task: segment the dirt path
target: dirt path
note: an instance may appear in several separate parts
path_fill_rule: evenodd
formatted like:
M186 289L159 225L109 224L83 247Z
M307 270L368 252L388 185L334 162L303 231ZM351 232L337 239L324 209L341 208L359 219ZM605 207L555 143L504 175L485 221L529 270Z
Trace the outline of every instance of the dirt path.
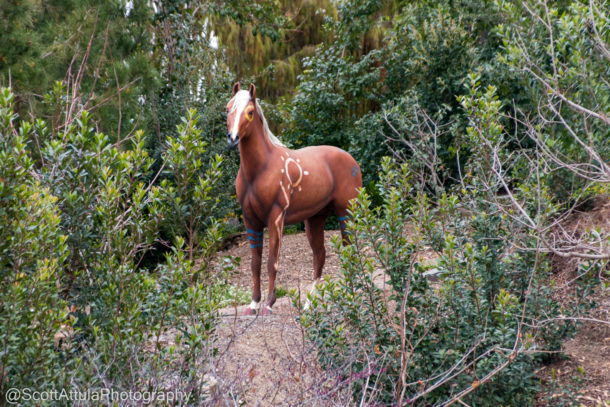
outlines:
M599 288L593 296L597 306L588 313L587 317L592 319L579 326L576 336L564 341L561 348L566 358L542 367L539 376L542 380L543 390L539 395L537 406L564 405L574 404L583 406L610 407L610 296Z
M285 235L281 242L279 270L276 279L276 286L285 289L300 289L309 290L313 281L312 253L304 231L295 234ZM218 257L230 255L240 257L241 261L239 274L233 282L249 292L252 288L252 278L250 268L250 247L244 235L243 239L237 241L237 245L218 253ZM333 275L339 272L340 268L339 260L332 247L330 240L333 236L337 237L341 234L337 231L325 231L326 260L322 276L329 274ZM266 269L268 254L268 237L265 233L264 240L265 244L261 270L261 289L264 297L266 295L268 279Z
M240 403L249 406L295 406L299 405L316 406L322 398L327 398L331 385L318 365L315 352L297 321L299 310L291 305L289 297L278 298L272 315L263 317L242 317L245 306L221 309L222 321L217 330L217 341L219 352L212 376L219 379L216 398L224 400L217 405ZM304 233L284 236L280 256L280 269L276 281L277 286L286 289L295 289L308 292L313 281L312 254ZM235 283L250 292L252 280L250 272L250 249L246 240L218 255L240 256L242 260ZM323 275L337 273L340 268L339 261L330 244L330 237L339 233L327 230L326 237L327 258ZM267 290L266 261L267 255L266 250L263 256L262 288L264 294Z

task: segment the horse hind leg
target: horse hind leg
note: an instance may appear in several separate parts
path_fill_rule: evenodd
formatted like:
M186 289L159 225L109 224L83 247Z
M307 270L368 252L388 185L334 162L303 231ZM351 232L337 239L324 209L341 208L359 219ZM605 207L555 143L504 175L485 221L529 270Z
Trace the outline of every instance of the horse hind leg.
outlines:
M326 256L324 237L324 229L326 217L324 216L315 216L305 221L306 234L313 253L314 282L310 291L311 295L315 294L316 286L320 279L325 262ZM308 299L303 309L308 309L310 305L309 299Z
M347 230L347 223L351 218L351 216L347 210L348 209L342 209L344 210L339 209L336 213L342 238L342 243L344 246L350 243L350 239L349 234Z

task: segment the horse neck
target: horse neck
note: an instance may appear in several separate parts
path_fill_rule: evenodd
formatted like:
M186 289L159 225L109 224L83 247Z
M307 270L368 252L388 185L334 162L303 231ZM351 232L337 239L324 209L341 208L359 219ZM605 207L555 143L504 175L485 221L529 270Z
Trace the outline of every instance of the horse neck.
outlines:
M268 162L273 152L277 147L274 146L264 132L261 122L252 128L252 133L240 141L240 166L245 176L249 180L253 180L260 172Z

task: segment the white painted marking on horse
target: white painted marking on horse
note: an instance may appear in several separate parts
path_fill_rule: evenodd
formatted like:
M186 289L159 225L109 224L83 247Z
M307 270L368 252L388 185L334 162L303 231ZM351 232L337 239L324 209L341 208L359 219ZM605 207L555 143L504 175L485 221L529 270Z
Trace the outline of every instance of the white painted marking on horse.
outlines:
M276 260L274 264L274 271L277 272L279 268L279 252L281 248L282 237L283 229L283 217L285 214L287 206L288 208L288 203L281 214L279 214L275 221L277 231L278 235L278 254L276 258ZM282 183L282 190L287 199L286 193L284 189Z
M309 171L304 171L304 175L307 176L309 175Z
M284 199L285 197L286 202L283 208L283 213L285 213L288 208L290 203L290 199L288 195L284 186L283 185L282 181L280 181L280 186L283 193Z
M249 306L249 308L253 310L257 310L260 306L260 303L258 302L252 301Z
M289 183L295 187L299 186L303 176L303 170L299 163L295 160L291 158L288 158L285 162L285 171L287 175ZM299 171L299 175L297 180L296 181L296 182L291 179L290 173L288 167L290 163L293 163L297 167Z
M300 159L294 159L290 157L288 153L286 153L286 159L284 156L280 156L284 164L284 168L280 169L281 174L285 174L288 182L285 188L283 181L283 175L279 182L282 193L285 200L285 204L282 209L282 213L279 214L275 220L275 224L278 237L278 254L281 247L281 240L286 212L290 205L290 199L296 187L300 192L302 189L300 185L303 177L303 169L299 163ZM296 182L292 180L288 166L292 162L297 168L300 173ZM274 270L277 272L279 265L279 253L274 264Z

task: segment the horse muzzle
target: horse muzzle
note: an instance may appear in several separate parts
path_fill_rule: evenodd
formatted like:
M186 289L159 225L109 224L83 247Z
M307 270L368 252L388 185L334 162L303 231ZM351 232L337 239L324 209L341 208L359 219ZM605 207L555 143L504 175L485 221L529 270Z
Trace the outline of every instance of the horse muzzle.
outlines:
M239 143L239 137L238 133L234 139L231 137L231 133L230 132L227 134L227 138L230 151L231 150L235 150L237 147Z

